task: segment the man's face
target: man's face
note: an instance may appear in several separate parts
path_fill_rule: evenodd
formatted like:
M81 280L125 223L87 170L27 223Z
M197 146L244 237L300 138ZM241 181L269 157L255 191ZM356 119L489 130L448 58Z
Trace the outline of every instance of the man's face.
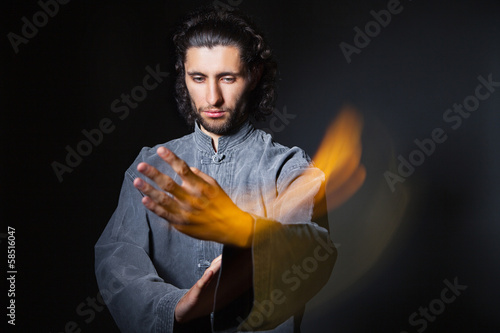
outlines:
M238 47L228 46L216 46L210 49L206 47L192 47L187 50L185 64L185 80L197 122L208 132L218 135L224 135L243 122L246 118L245 110L247 97L250 85L250 81L244 66L240 59L240 53Z

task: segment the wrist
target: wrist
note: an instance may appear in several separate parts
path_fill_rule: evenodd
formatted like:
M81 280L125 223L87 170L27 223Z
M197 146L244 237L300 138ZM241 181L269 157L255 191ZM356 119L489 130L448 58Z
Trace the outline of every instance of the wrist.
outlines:
M174 319L175 323L179 323L177 324L183 323L183 319L182 316L179 315L179 304L182 300L182 297L181 300L177 304L174 310Z
M252 246L254 230L254 225L255 221L254 217L250 214L245 212L243 217L242 217L240 229L241 234L238 236L239 242L238 246L244 248L249 248Z

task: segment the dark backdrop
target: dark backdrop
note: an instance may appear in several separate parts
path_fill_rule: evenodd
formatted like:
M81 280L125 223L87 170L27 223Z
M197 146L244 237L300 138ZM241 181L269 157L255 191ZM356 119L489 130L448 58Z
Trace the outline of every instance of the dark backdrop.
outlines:
M269 121L259 125L272 130L277 141L290 146L297 144L313 156L328 125L344 104L354 105L364 117L363 158L368 173L364 185L349 202L329 213L332 238L339 248L339 258L328 285L310 303L302 328L306 332L499 332L500 267L499 262L499 129L500 87L491 86L490 95L475 105L474 93L482 78L500 82L500 5L498 1L457 1L445 3L425 0L404 0L393 9L390 1L282 1L220 0L224 4L247 11L267 33L280 65L278 112L292 116L274 128ZM16 263L15 286L16 326L8 326L20 332L117 332L111 316L96 299L98 291L93 271L93 246L115 208L124 172L141 148L172 139L190 132L177 113L172 93L173 67L169 37L174 24L184 12L211 1L75 1L46 8L52 15L40 14L43 5L54 1L2 1L2 113L1 214L2 274L6 274L8 226L15 228ZM123 94L139 93L147 66L171 74L128 112L113 112L112 103ZM412 157L418 164L404 182L396 182L392 191L383 173L396 173L401 160ZM441 128L447 137L428 156L418 152L417 140L428 142L435 128ZM448 109L465 101L473 111L459 122L444 119ZM53 164L66 165L67 149L79 148L86 154L57 177ZM107 133L94 136L96 144L88 147L83 130L92 131L108 118ZM371 23L388 5L395 12L382 25ZM5 322L9 285L4 277L2 295ZM346 58L339 44L355 46L359 47ZM359 37L356 28L369 29L369 40ZM453 283L464 286L454 294L444 290Z

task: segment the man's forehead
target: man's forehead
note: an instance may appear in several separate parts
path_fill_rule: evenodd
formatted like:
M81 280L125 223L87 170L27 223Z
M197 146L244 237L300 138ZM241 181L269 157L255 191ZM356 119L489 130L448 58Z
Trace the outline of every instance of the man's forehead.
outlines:
M231 46L225 46L219 45L211 48L207 47L191 47L187 49L185 63L185 67L187 71L206 72L239 72L243 70L243 64L241 60L239 47Z

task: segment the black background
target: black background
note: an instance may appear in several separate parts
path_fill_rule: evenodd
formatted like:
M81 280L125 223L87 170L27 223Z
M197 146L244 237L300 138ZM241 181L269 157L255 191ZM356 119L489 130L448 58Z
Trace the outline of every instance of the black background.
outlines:
M457 1L444 3L425 0L401 1L402 10L348 63L339 46L342 41L353 45L354 27L364 28L373 18L369 11L387 9L387 1L231 1L251 15L267 34L280 66L280 92L277 109L297 116L273 136L282 144L300 146L313 156L329 123L345 103L353 105L364 115L363 162L367 169L367 178L362 188L346 204L330 212L331 236L339 248L339 258L327 286L310 302L303 326L303 332L418 332L500 332L499 191L499 157L500 87L454 130L442 119L445 111L474 93L480 75L500 82L500 3L496 1ZM64 5L16 54L7 36L10 31L21 36L24 15L32 23L34 14L42 9L36 1L2 1L2 62L1 85L2 119L1 208L2 273L6 273L6 235L8 225L16 229L16 326L10 328L20 332L63 332L71 321L83 332L112 332L118 330L106 309L78 314L77 309L98 294L93 268L93 247L116 206L123 173L141 148L174 139L190 131L177 113L172 93L174 73L169 35L181 15L205 2L157 1L73 1ZM406 158L417 148L413 140L429 138L434 128L442 128L448 136L403 183L398 183L392 193L383 175L386 170L396 171L399 155ZM81 131L95 129L103 118L111 119L115 127L60 183L51 166L55 160L65 165L66 145L75 148L84 137ZM142 82L147 66L156 67L172 74L121 121L111 110L110 103ZM409 324L409 316L441 296L445 280L455 280L468 287L426 327ZM8 300L6 287L2 293L3 304Z

